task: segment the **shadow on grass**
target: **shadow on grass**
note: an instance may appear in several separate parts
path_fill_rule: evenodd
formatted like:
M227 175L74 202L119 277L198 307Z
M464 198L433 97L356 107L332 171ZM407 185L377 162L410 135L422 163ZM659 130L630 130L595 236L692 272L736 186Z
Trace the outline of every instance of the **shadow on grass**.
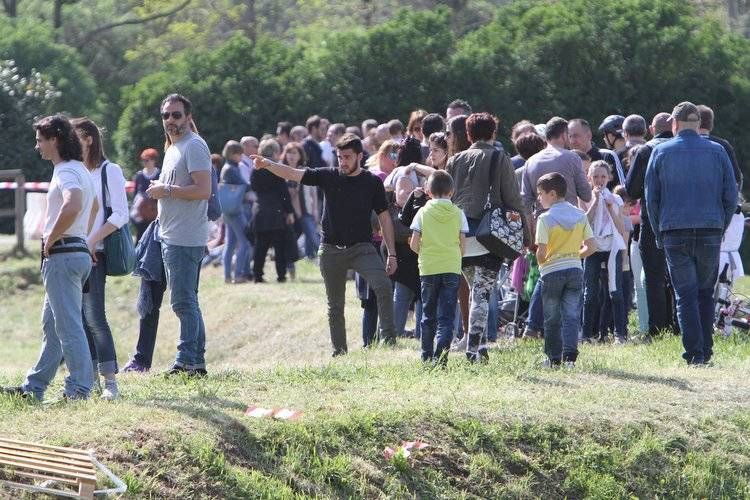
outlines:
M603 369L594 370L593 373L601 374L613 378L621 380L643 383L659 384L676 388L683 391L692 392L696 392L690 383L681 379L670 377L663 377L656 375L649 375L634 373L615 369L601 368Z
M535 384L540 384L555 387L578 388L579 384L575 384L561 380L548 379L531 375L517 375L516 378L518 381L527 382Z
M192 419L199 420L211 426L218 432L221 447L219 451L225 454L235 465L248 470L256 470L266 476L288 484L292 488L307 494L328 496L333 493L338 496L352 498L357 497L357 492L345 484L328 485L330 490L313 486L307 477L294 475L285 475L278 473L286 469L278 466L283 459L284 450L269 448L268 443L254 432L240 419L230 413L238 411L244 413L248 405L212 396L197 396L186 400L153 400L153 406L180 413ZM286 425L280 421L278 425Z

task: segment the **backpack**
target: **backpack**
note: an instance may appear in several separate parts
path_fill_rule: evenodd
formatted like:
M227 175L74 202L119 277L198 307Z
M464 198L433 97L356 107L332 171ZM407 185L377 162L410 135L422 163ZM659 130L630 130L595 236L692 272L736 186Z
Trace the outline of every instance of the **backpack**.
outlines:
M207 213L207 217L209 221L215 221L222 215L221 208L217 194L219 190L218 185L218 174L215 168L211 167L211 194L208 200Z

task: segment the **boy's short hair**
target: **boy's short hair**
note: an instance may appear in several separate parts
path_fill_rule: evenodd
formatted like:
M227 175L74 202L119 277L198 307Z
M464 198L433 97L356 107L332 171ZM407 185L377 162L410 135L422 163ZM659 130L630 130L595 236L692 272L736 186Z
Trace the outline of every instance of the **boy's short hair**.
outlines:
M567 183L564 177L560 174L556 172L552 172L541 176L537 181L536 188L546 192L554 192L560 198L564 198L567 191Z
M450 174L443 170L437 170L429 176L428 181L427 181L429 189L432 195L438 197L444 197L451 193L454 185L453 180Z
M270 159L281 153L281 147L279 143L274 139L266 139L261 141L259 147L259 154L264 157Z

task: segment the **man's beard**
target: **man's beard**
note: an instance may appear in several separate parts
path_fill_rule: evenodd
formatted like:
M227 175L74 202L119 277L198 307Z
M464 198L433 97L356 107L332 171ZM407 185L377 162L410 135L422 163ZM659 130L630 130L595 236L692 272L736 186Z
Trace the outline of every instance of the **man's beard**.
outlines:
M180 126L176 125L169 125L165 127L165 129L168 135L175 136L180 136L184 134L186 132L187 128L187 123L184 124Z

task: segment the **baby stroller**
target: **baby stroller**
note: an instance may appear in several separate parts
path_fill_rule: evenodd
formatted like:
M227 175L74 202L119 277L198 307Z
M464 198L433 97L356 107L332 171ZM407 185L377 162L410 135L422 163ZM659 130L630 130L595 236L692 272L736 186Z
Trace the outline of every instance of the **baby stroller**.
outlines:
M528 314L528 301L524 300L524 292L523 285L528 274L528 266L522 255L510 266L507 262L503 264L498 275L498 305L500 329L508 339L520 338L522 329Z
M739 253L739 249L743 236L746 219L738 208L724 236L721 247L720 262L720 275L715 288L714 297L716 301L715 318L715 330L726 337L731 334L732 327L736 327L746 331L750 329L750 305L747 298L733 291L733 285L737 278L744 275L744 270Z

